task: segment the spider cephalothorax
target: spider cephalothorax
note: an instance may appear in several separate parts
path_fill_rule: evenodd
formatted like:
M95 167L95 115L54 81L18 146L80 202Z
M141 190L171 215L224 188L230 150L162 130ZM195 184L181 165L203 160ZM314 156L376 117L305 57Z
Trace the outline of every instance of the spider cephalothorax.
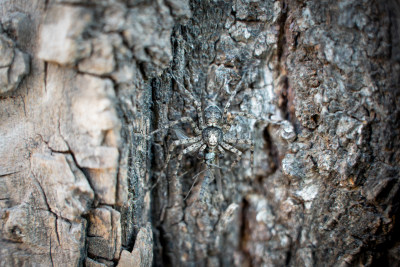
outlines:
M205 128L202 133L202 137L204 142L209 148L213 148L219 145L223 140L223 133L221 129L217 127L211 126L209 126Z
M207 126L218 126L221 122L222 116L222 112L221 110L217 105L213 104L211 105L210 105L204 110L204 114L205 122Z

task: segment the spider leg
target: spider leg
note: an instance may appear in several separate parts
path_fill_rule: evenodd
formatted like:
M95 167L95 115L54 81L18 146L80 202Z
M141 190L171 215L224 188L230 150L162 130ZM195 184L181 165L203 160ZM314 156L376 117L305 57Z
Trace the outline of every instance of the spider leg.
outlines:
M253 173L254 165L254 141L250 139L244 139L228 138L224 138L224 141L228 143L233 145L238 144L243 144L250 145L250 151L251 153L250 158L250 162L251 170Z
M220 144L224 149L229 151L233 153L237 156L236 160L231 164L230 169L232 169L240 160L243 153L239 150L227 143L223 142L220 143Z
M177 160L177 165L172 176L177 177L178 171L180 167L180 165L183 155L184 155L193 151L198 150L203 143L202 141L195 143L186 148L182 151L179 154Z
M206 127L203 119L203 115L202 111L201 104L196 98L194 98L192 94L189 94L193 97L192 100L195 106L197 112L199 124L200 129L202 130Z
M190 143L194 143L179 153L175 170L173 171L173 175L169 181L170 191L170 195L171 199L169 201L170 205L175 206L180 204L182 200L182 186L178 178L177 174L180 167L180 163L182 159L183 154L186 154L197 149L201 146L202 142L201 140L201 136L193 138L192 139ZM172 151L176 146L176 145L172 146L171 144L170 150ZM186 141L186 139L184 140L176 140L179 141ZM168 156L168 161L170 157L171 156Z
M171 156L171 154L176 147L180 145L183 145L195 143L201 140L201 136L196 136L198 137L188 138L189 139L176 140L172 143L170 145L167 153L167 157L163 166L162 171L165 171L168 166ZM159 181L159 179L157 179L157 181L151 186L151 190L153 190L155 188Z
M244 117L251 119L260 120L260 119L255 116L255 115L244 112L233 112L235 113L230 113L230 117L231 116L233 117L230 119L234 120L234 119L239 116Z
M168 152L164 167L163 168L164 171L167 167L171 157L171 154L176 147L180 145L183 145L195 143L200 141L202 137L203 136L196 136L198 137L188 138L189 139L175 140L169 147Z
M241 89L241 84L243 83L243 79L241 79L239 83L236 86L234 91L233 91L225 105L223 112L223 117L227 112L227 111L230 106L232 101L236 95L239 89L240 87Z
M178 88L181 93L186 96L193 102L197 112L199 122L199 126L201 130L205 128L205 126L202 114L201 103L194 97L190 91L186 89L184 85L171 73L171 75L174 79L178 85Z
M282 124L282 120L276 119L273 118L273 114L270 114L269 113L268 118L264 119L265 118L257 118L255 115L244 112L233 112L235 113L228 112L226 117L227 117L225 125L222 127L225 131L225 133L229 130L232 124L236 117L240 116L259 121L273 124L280 125Z
M219 144L218 149L220 153L221 154L225 154L225 151Z
M198 154L203 154L204 151L207 146L207 144L203 144L200 148L198 152Z
M203 170L196 174L192 179L194 180L191 187L188 192L185 198L183 199L185 200L187 199L196 183L201 174L205 172L206 171L208 170L206 169L204 170Z
M202 134L201 133L201 132L194 121L191 117L183 117L178 120L168 123L168 125L153 131L149 133L149 136L153 135L156 133L160 132L160 131L168 129L180 123L190 123L192 128L193 128L196 135Z
M227 133L230 129L236 117L240 116L245 117L251 119L259 120L256 116L243 112L236 112L234 113L228 112L226 116L224 118L225 121L223 126L222 127L224 133Z

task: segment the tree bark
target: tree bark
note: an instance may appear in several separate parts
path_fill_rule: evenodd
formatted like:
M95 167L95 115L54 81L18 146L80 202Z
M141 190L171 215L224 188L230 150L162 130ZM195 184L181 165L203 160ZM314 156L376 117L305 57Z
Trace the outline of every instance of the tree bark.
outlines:
M400 53L400 4L396 1L255 1L100 0L71 0L37 1L12 0L0 2L0 118L0 266L355 266L400 266L399 207ZM207 170L203 158L194 151L177 161L185 146L169 149L174 141L196 136L189 122L167 127L174 121L187 117L199 122L193 97L201 103L202 113L211 102L223 109L231 97L230 113L243 112L257 118L236 117L226 136L255 141L253 164L249 145L234 145L244 153L238 165L230 169L237 156L227 150L212 170ZM165 165L169 153L172 159ZM217 181L222 180L222 192Z

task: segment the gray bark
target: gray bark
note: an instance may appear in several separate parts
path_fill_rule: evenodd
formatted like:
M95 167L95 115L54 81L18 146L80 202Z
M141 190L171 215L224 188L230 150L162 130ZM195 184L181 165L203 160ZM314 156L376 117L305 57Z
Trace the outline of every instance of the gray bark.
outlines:
M397 1L255 1L100 0L9 1L0 2L1 25L0 30L0 266L351 266L400 265L399 250L399 137L400 5ZM219 169L205 171L204 160L195 153L185 155L180 163L176 159L184 147L173 149L168 167L164 169L169 146L175 140L195 136L190 124L184 123L149 136L152 130L165 128L173 121L188 116L199 122L193 102L180 84L202 103L203 112L212 98L222 109L234 90L239 89L228 110L254 115L259 119L236 118L227 136L255 140L254 169L251 168L249 146L237 145L245 153L237 166L229 168L236 156L227 151L219 161ZM218 183L209 179L219 173L222 178L222 193L218 189ZM268 122L272 114L278 124Z

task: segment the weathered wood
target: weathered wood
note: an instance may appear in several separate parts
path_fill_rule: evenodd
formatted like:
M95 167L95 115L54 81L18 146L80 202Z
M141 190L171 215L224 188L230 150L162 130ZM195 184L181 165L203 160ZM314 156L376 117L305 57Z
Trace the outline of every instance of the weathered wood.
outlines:
M0 2L0 266L7 266L308 266L399 265L398 207L399 201L399 113L400 5L395 1L254 1L102 0L69 0L39 1L10 0ZM165 129L171 122L187 116L199 121L194 98L200 102L203 111L211 100L223 110L250 114L244 117L227 115L233 126L225 135L231 138L250 139L255 141L254 168L252 172L248 145L234 145L245 153L237 166L229 169L236 156L226 151L218 162L220 169L205 171L204 160L195 153L184 156L181 164L176 163L183 146L167 151L173 140L196 136L189 122L172 129ZM222 198L218 188L218 171L222 179ZM169 151L171 156L168 166L164 165ZM164 129L149 137L149 132Z

